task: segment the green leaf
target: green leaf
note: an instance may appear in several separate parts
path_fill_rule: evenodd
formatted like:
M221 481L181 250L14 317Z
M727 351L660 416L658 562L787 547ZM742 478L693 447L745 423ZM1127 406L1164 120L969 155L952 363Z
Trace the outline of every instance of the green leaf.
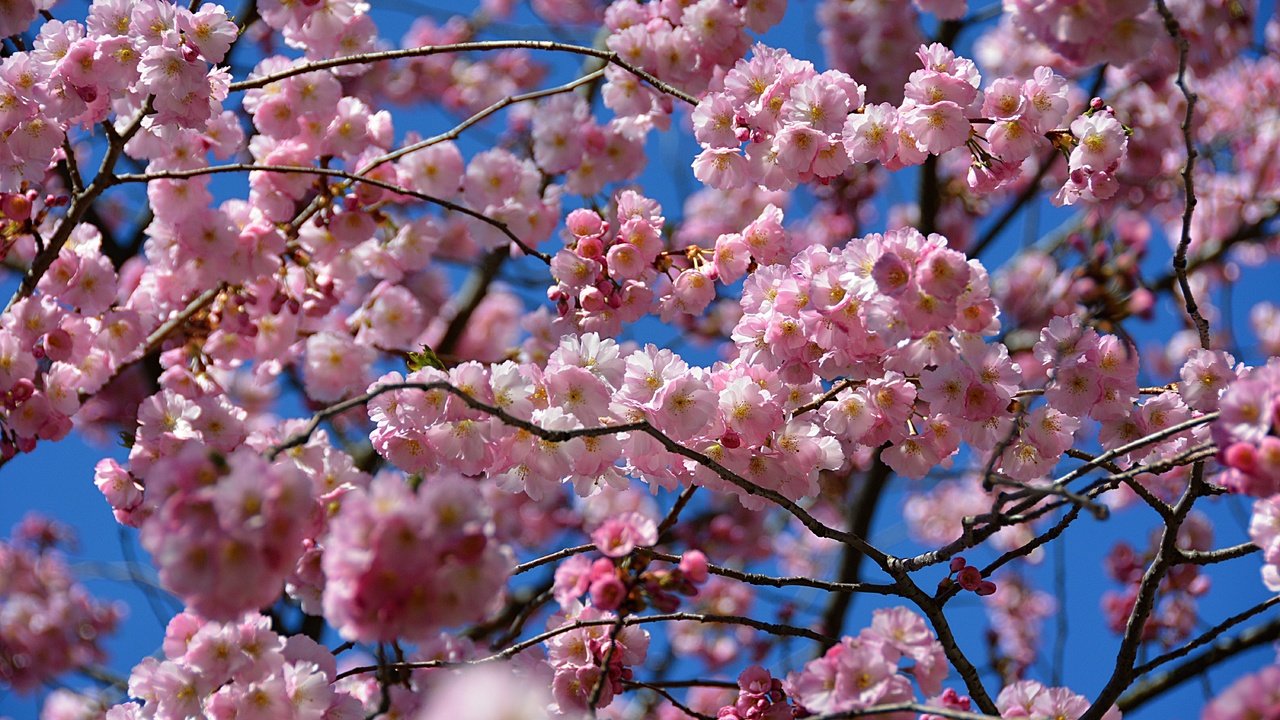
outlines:
M424 344L421 352L410 352L407 362L408 371L415 372L421 370L427 367L435 368L443 371L447 369L444 364L436 354L433 349Z

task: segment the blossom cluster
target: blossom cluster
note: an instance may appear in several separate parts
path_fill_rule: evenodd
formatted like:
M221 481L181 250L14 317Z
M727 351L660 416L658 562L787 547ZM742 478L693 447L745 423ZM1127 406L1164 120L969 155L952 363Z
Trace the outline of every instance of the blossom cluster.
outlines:
M118 289L118 273L100 252L101 234L89 224L78 227L38 284L39 296L18 297L0 321L0 456L7 460L19 452L31 452L40 441L56 441L66 436L73 427L71 418L79 411L86 397L102 389L128 361L132 360L144 342L147 321L134 309L113 307ZM24 211L43 214L48 208L32 209L29 203Z
M512 720L576 720L589 716L560 706L555 702L542 678L510 663L502 665L491 664L464 669L449 677L436 679L427 701L416 716L417 720L491 720L496 717Z
M1011 0L1007 5L1014 23L1058 54L1081 67L1109 61L1122 65L1142 57L1152 49L1155 38L1160 36L1160 19L1152 5L1124 0L1089 0L1077 3L1061 0L1034 3L1030 0ZM1104 24L1093 20L1101 16L1109 19Z
M458 476L434 475L415 491L397 474L379 474L366 489L358 489L343 497L340 510L330 520L329 532L323 537L324 615L344 638L366 642L424 638L438 633L440 629L480 619L502 599L502 591L515 563L510 549L494 540L485 507L474 502L475 482Z
M1246 675L1238 679L1213 699L1205 708L1201 716L1203 720L1241 720L1252 717L1267 717L1280 711L1280 665L1274 664L1263 668L1258 672Z
M611 518L594 533L597 546L605 556L591 561L584 555L576 555L561 563L556 569L553 588L554 596L562 608L566 608L589 592L592 606L607 611L632 614L648 606L662 612L673 612L679 605L679 596L693 596L698 594L698 586L708 580L707 558L701 551L689 551L682 556L676 568L649 569L641 560L629 558L635 546L629 541L622 545L612 538L617 536L610 531L614 523L629 522L640 515L631 511L618 520ZM656 543L656 535L650 535L644 545ZM645 520L649 530L653 528L652 522ZM602 537L608 535L610 539L602 542ZM625 528L623 534L631 534Z
M1068 114L1067 81L1047 66L1038 66L1029 80L1001 77L980 91L981 77L974 63L937 43L921 47L916 55L923 68L912 73L905 84L902 103L864 104L865 88L839 69L818 73L812 65L779 50L757 45L751 60L740 60L701 101L693 113L694 135L704 148L693 164L695 175L705 184L722 190L756 184L774 190L789 190L810 179L825 182L844 174L851 163L879 162L890 170L922 163L926 157L966 146L972 158L967 183L977 193L989 193L1019 178L1024 161L1049 140L1070 154L1070 177L1054 200L1058 204L1107 199L1116 193L1115 172L1127 146L1127 133L1111 111L1100 104L1073 121L1069 132L1057 128ZM981 133L974 125L987 125Z
M352 79L353 83L360 86L360 93L405 105L423 102L437 103L452 112L475 113L505 98L532 89L545 77L547 69L522 48L483 54L440 54L411 57L378 73L363 74ZM476 24L466 22L463 16L455 16L442 24L428 16L419 16L414 19L400 40L400 48L406 49L462 43L476 39ZM557 3L562 8L573 4Z
M436 474L415 492L401 474L385 473L372 479L356 469L350 457L330 446L324 433L272 462L262 456L271 437L247 434L241 409L230 404L225 395L202 393L198 383L174 383L189 395L166 389L144 403L128 469L109 459L98 463L96 482L122 522L140 527L142 543L159 567L161 583L206 618L224 620L270 605L285 588L309 612L326 615L343 635L368 641L433 635L439 629L482 617L490 605L474 601L479 596L497 603L514 562L509 549L497 539L489 510L473 502L476 482L456 475ZM225 577L240 577L246 582L226 583ZM401 578L399 586L386 578Z
M203 4L194 9L155 0L136 3L94 2L86 22L50 20L42 25L30 49L9 55L0 66L0 169L0 192L20 192L24 182L40 186L56 149L62 145L67 128L78 125L88 126L107 120L110 115L126 119L146 103L155 110L146 122L153 128L200 128L221 112L221 103L229 93L230 73L214 66L223 61L238 31L221 5Z
M997 707L1004 718L1018 718L1028 720L1076 720L1092 706L1089 700L1065 687L1047 687L1035 680L1019 680L1002 689L996 700ZM1102 715L1103 720L1121 720L1121 712L1113 706Z
M607 707L623 688L623 681L633 679L632 667L643 662L647 656L650 638L648 632L635 626L622 624L615 614L590 605L585 606L573 601L568 607L552 616L548 622L548 630L565 630L547 640L547 661L553 669L552 694L561 711L569 713L586 710L590 707Z
M59 527L42 518L30 515L15 531L11 540L0 541L0 683L20 693L30 693L64 672L102 662L106 657L100 641L116 629L124 608L96 600L76 580L55 545L68 539Z
M923 618L902 607L875 610L871 625L856 636L844 638L821 657L806 664L800 671L791 673L782 686L796 704L810 713L823 715L860 710L879 705L914 701L911 677L925 694L937 694L949 670L942 646L928 629ZM902 712L888 715L898 720L915 717L913 713ZM904 660L912 662L905 669L898 664Z
M563 325L606 336L617 335L623 323L638 320L651 310L658 273L655 266L664 249L661 236L665 221L661 206L636 192L628 190L618 194L611 219L607 220L593 210L579 209L568 214L566 224L569 235L566 248L558 252L551 260L551 274L557 284L548 290L548 299L555 303ZM700 288L703 292L714 289L713 284L704 278Z
M1037 481L1054 468L1088 415L1101 422L1100 443L1110 450L1194 417L1179 392L1167 391L1139 401L1135 355L1119 338L1082 327L1078 318L1054 318L1024 363L1013 363L1004 345L982 341L999 326L983 266L946 246L945 238L905 230L864 238L837 251L812 246L784 264L759 266L746 280L741 305L743 313L733 331L738 356L709 369L691 367L673 353L650 346L625 355L616 343L592 334L563 336L541 365L506 363L487 367L476 363L384 376L373 388L402 382L449 384L471 400L441 390L380 392L369 405L374 445L384 456L413 473L447 466L468 474L486 470L506 486L540 498L561 482L572 482L581 493L631 474L663 487L690 481L737 494L753 504L741 484L669 452L656 434L634 430L610 432L608 426L642 420L670 440L692 447L754 484L796 499L814 493L818 469L838 467L843 453L889 443L882 456L895 471L918 478L956 453L962 441L983 452L1001 452L997 468L1015 482ZM1170 457L1188 448L1204 429L1189 429L1121 455L1117 462L1130 464ZM787 259L785 232L766 233L762 224L740 240L766 257ZM1015 412L1013 401L1027 382L1043 382L1043 402ZM584 212L573 223L588 247L604 221ZM559 441L510 425L491 408L550 432L571 434ZM1189 400L1199 407L1204 390L1188 385ZM776 207L762 215L777 224ZM837 384L825 393L820 378Z
M1217 370L1215 386L1229 380L1218 402L1220 415L1212 427L1213 437L1219 449L1219 459L1226 468L1221 480L1230 490L1256 497L1249 527L1250 539L1263 550L1264 565L1261 576L1268 589L1280 592L1280 436L1280 363L1273 358L1267 365L1242 372L1237 380L1230 375L1230 355L1203 369L1206 376Z
M821 27L820 38L828 64L867 83L866 97L875 102L901 103L903 97L903 88L914 62L916 50L926 39L916 18L918 14L913 5L905 2L848 2L844 0L821 0L816 15Z
M1024 671L1034 663L1040 647L1042 623L1054 616L1058 609L1058 604L1053 596L1034 587L1019 574L1007 573L1002 576L999 592L985 598L985 605L1000 653L1015 672Z
M147 657L133 669L128 682L129 695L137 701L114 706L105 716L111 720L137 720L178 717L243 718L290 718L297 720L362 718L366 711L359 699L334 684L337 674L336 659L327 649L302 634L285 638L271 630L269 618L252 614L224 623L211 621L188 611L175 616L167 626L163 646L163 658Z
M744 55L750 42L747 30L762 34L780 20L786 8L786 0L754 0L750 2L724 2L720 0L698 0L688 3L665 2L653 3L614 2L605 10L604 23L610 32L605 46L633 65L642 68L689 92L700 94L713 80L719 69L730 66ZM659 96L646 89L642 90L633 75L609 73L602 93L605 105L624 117L648 113Z

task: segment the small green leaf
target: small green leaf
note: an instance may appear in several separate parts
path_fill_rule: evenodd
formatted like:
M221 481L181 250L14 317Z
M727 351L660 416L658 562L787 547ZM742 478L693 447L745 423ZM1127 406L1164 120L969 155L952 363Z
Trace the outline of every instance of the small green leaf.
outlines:
M447 370L444 364L432 349L428 346L424 344L421 352L410 352L407 362L407 366L410 372L415 372L427 367L431 367L441 370Z

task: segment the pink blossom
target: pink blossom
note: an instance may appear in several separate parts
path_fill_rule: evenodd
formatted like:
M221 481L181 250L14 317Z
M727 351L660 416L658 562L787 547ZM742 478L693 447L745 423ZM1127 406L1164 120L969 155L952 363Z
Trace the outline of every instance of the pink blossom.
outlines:
M607 556L617 558L626 556L638 546L652 546L658 541L656 524L648 517L638 513L630 512L611 517L591 533L592 539L598 549Z

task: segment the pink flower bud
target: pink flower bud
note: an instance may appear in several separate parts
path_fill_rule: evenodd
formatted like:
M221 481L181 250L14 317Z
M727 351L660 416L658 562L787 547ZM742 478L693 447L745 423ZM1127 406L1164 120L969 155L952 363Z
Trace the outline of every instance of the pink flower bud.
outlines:
M1224 455L1224 463L1230 467L1245 473L1252 473L1256 471L1258 458L1255 446L1247 443L1237 442L1228 447Z
M689 580L696 584L700 584L707 581L708 577L708 562L704 553L698 550L692 550L685 553L681 558L679 565L680 570L684 573Z
M954 557L950 562L949 568L951 573L956 573L967 566L966 560L962 557Z
M620 607L626 596L626 587L614 573L608 576L599 578L592 582L589 591L594 606L603 610L615 610Z
M45 336L44 343L44 348L47 355L51 360L58 361L64 361L71 357L73 346L71 335L61 328L50 332Z
M1143 288L1139 288L1132 293L1128 299L1127 305L1130 313L1147 320L1151 317L1155 304L1155 297L1153 293Z
M12 396L14 407L20 405L31 397L35 391L35 387L31 379L25 378L17 380L10 392Z
M995 583L988 581L981 581L974 590L979 596L986 596L994 594L997 588Z
M606 558L599 558L591 564L589 571L589 577L592 581L609 576L616 576L616 569L614 563L610 560Z
M967 590L976 591L980 584L983 582L980 570L973 566L966 566L959 571L957 577L957 581L963 589Z

